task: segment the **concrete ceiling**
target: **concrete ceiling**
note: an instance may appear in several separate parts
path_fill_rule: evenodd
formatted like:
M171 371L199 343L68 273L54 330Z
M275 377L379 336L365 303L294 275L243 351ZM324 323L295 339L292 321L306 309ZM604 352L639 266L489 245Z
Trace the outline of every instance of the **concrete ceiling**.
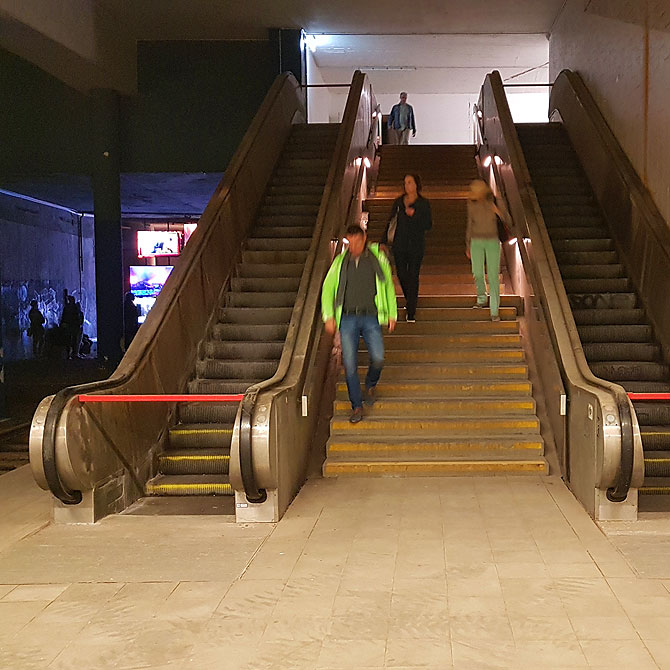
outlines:
M204 210L222 177L222 173L127 173L121 175L121 190L122 212L124 216L154 215L159 216L199 216ZM85 176L59 174L35 178L21 178L3 181L0 188L72 209L80 213L93 213L93 195L90 179Z
M166 2L162 0L98 0L105 9L116 14L139 39L265 39L267 27L303 28L309 32L367 34L506 33L548 33L565 0L413 0L281 0L254 0L250 2L235 0L190 0L186 2Z
M481 35L406 35L400 36L378 35L321 35L315 40L307 39L315 48L313 56L323 80L328 83L345 83L350 81L352 71L358 68L368 73L377 94L396 93L402 88L415 93L477 93L486 75L494 69L500 70L503 79L520 83L545 83L548 76L548 40L545 34Z

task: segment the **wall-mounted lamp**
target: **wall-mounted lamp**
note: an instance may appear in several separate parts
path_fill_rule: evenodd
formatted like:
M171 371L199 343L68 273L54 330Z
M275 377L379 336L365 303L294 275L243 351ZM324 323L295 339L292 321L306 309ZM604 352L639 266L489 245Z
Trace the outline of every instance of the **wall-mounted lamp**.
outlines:
M489 155L487 155L482 162L483 167L485 168L489 168L492 162L492 157Z

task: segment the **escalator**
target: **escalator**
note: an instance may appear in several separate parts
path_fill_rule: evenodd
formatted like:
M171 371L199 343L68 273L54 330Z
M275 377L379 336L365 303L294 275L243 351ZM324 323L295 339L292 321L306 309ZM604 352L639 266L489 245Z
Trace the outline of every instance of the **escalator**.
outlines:
M241 260L234 270L230 285L216 310L206 337L200 344L194 377L188 384L189 394L244 394L249 387L273 376L277 369L282 353L334 151L339 124L299 124L294 126L270 181L255 223L245 244ZM158 475L146 484L146 494L153 496L183 496L232 495L233 491L228 479L231 441L239 403L183 402L177 406L177 423L170 428L167 445L158 458Z
M594 375L622 385L628 393L670 393L670 371L641 299L631 281L626 251L617 245L609 223L600 208L564 127L561 123L516 124L517 132L568 297L586 359ZM633 401L639 425L644 453L645 478L639 492L647 495L670 494L670 403Z

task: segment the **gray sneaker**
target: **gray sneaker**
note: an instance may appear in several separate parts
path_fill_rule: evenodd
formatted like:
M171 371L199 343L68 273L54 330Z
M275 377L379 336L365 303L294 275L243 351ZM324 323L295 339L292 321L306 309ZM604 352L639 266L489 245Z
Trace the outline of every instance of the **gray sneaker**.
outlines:
M373 406L376 400L376 389L377 388L374 387L366 389L364 400L364 404L369 407Z
M361 407L354 409L349 419L350 423L355 424L360 422L363 418L363 412Z

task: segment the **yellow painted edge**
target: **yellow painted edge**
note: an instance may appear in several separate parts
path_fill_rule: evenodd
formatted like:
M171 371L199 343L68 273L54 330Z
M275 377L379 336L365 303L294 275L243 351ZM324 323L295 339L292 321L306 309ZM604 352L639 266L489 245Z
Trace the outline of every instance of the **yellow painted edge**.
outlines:
M212 460L227 461L231 460L229 455L181 455L177 456L171 455L160 455L161 460L174 462L187 461Z
M231 429L171 429L170 432L172 434L189 435L202 434L232 434L234 429L230 428Z
M146 488L147 492L159 493L163 491L170 491L174 492L178 491L205 492L211 492L232 493L233 492L231 484L161 484L157 485L151 484L147 484Z
M425 443L379 444L362 442L333 442L328 445L328 453L385 452L396 452L401 450L415 452L433 451L438 452L448 452L460 450L503 451L514 451L519 450L524 451L541 450L545 447L541 441L516 442L510 445L494 444L477 446L467 443L444 444L440 443Z
M448 462L427 462L423 461L411 462L402 461L377 463L373 462L325 462L323 471L325 476L348 475L382 475L415 474L468 473L547 473L547 465L546 461L470 461Z

